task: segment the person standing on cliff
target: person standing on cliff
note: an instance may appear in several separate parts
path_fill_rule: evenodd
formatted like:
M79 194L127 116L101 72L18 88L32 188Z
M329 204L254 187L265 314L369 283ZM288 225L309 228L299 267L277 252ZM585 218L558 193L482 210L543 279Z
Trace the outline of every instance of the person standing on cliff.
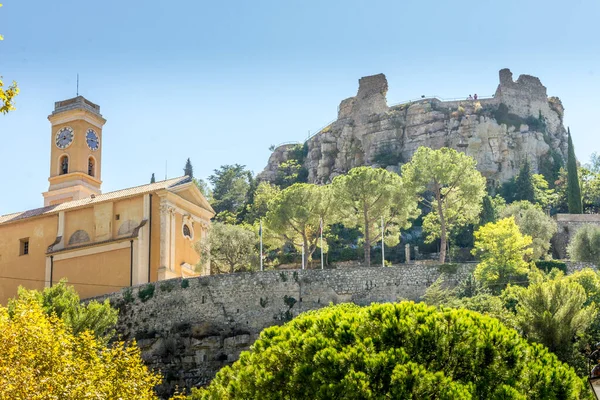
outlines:
M473 100L473 98L471 94L470 93L467 99L468 100Z
M474 100L477 100L478 98L477 94L474 94Z

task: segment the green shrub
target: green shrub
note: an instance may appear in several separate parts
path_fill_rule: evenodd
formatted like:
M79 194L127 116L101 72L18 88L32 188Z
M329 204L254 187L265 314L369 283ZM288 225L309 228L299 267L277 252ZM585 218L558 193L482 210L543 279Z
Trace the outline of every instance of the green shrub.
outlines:
M133 292L131 288L128 288L123 291L123 298L126 303L131 303L134 301Z
M563 262L556 260L536 260L535 263L536 267L543 271L547 273L551 271L553 269L557 269L561 271L566 274L567 272L567 265Z
M514 330L506 327L497 320L465 309L438 309L421 303L403 302L395 304L375 304L362 308L352 304L343 304L305 313L286 324L265 329L249 351L242 353L240 359L231 366L223 368L207 388L193 391L191 399L312 399L463 399L570 399L587 398L583 381L570 366L562 363L542 345L529 343Z
M181 288L183 288L184 289L189 287L189 280L187 279L182 279L181 284Z
M379 148L377 152L374 156L372 160L373 162L378 164L383 167L391 165L397 165L403 162L403 158L399 151L388 146Z
M173 290L174 286L175 285L171 282L162 282L159 287L162 292L170 292Z
M138 296L142 302L146 302L148 299L152 298L155 290L155 288L154 284L150 283L141 288L138 291Z

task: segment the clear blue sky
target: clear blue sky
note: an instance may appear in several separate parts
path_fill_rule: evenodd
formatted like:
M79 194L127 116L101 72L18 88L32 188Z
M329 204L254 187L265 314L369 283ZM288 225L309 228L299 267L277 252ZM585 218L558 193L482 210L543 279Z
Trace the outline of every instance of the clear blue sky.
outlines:
M592 151L599 151L598 113L600 44L597 28L600 4L597 0L545 1L486 0L468 1L363 1L343 0L203 1L107 0L103 1L59 0L4 0L0 13L0 31L6 38L0 45L0 73L6 81L18 80L21 90L14 113L0 117L0 214L38 207L43 203L41 194L48 187L50 127L47 117L56 101L75 96L76 74L80 73L80 93L99 105L106 120L103 147L103 192L148 183L152 172L162 179L167 160L169 177L181 175L186 158L191 157L197 177L205 178L221 164L241 163L258 173L267 163L269 145L300 139L334 119L339 101L356 93L359 77L384 72L389 80L388 103L393 103L427 94L459 98L472 93L486 95L495 92L499 68L510 67L516 77L523 73L538 76L551 94L561 97L566 110L566 122L571 128L578 158L586 163Z

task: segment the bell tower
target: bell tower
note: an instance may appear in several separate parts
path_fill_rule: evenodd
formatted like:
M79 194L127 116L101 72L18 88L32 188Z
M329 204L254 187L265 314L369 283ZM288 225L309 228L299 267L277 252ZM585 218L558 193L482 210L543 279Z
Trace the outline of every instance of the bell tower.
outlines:
M81 96L70 99L56 102L54 111L48 117L51 124L51 151L49 185L48 191L43 193L44 199L44 206L55 205L68 201L80 199L101 193L101 163L102 141L102 129L106 121L100 113L100 107Z

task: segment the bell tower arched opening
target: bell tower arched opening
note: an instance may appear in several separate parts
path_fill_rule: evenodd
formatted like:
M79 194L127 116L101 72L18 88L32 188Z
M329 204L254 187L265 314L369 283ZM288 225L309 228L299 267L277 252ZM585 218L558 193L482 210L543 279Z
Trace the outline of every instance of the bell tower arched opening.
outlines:
M69 159L68 155L65 154L60 157L59 164L59 175L64 175L69 173Z
M92 177L95 177L95 171L96 165L94 157L90 156L88 160L88 175Z

